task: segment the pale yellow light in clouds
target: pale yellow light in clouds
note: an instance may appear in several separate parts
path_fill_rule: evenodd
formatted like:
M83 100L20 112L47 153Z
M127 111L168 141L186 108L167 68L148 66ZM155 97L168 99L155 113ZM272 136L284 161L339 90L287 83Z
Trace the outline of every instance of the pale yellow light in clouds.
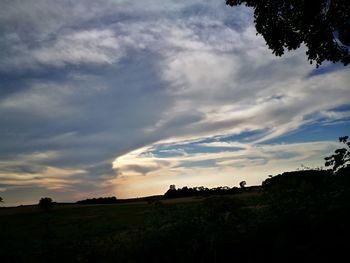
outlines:
M61 190L66 191L70 189L72 185L77 184L83 180L84 170L65 169L53 167L45 167L42 171L33 173L7 173L0 173L1 184L11 185L11 188L21 187L34 186L44 187L51 190Z
M189 186L189 187L200 186L210 187L225 186L238 186L240 181L245 180L250 185L258 185L271 174L275 175L287 171L291 171L300 168L304 165L310 167L322 167L324 163L323 158L325 156L338 146L333 142L324 141L322 142L296 143L292 144L256 145L252 143L228 142L222 142L206 143L205 146L210 147L229 147L238 146L242 148L237 150L208 153L185 154L175 157L156 157L152 152L156 146L149 146L131 152L116 159L113 164L114 168L118 170L118 176L111 181L119 198L139 197L144 196L162 194L169 188L169 185L174 184L178 187ZM215 165L210 165L206 167L194 164L199 161L214 161ZM186 164L191 164L192 161L194 165L186 166Z

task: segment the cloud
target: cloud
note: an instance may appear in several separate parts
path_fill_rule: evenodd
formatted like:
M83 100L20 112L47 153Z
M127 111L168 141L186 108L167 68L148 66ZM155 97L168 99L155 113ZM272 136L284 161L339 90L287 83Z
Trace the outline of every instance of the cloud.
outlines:
M68 64L93 63L98 64L110 64L116 62L121 55L118 47L118 41L111 30L92 30L88 31L84 31L76 32L62 36L53 43L50 43L43 47L33 51L32 54L34 58L38 63L46 65L61 66Z
M59 35L55 37L57 38L44 40L32 47L23 44L23 43L13 48L16 53L10 58L5 58L5 59L0 68L4 71L18 69L22 70L34 68L38 68L48 66L61 68L67 65L73 65L88 64L99 65L116 63L123 55L123 51L119 49L118 39L114 36L114 32L110 30L101 30L93 29L95 30L73 32Z
M322 156L326 156L330 151L340 145L331 141L317 141L306 143L276 144L271 145L267 144L239 143L241 149L218 151L210 153L195 153L191 154L187 153L181 156L156 156L153 154L161 145L147 147L132 152L120 157L115 160L114 165L119 171L123 171L120 176L113 180L117 190L124 195L131 196L129 192L135 193L135 184L144 186L144 189L137 189L141 195L145 195L154 190L154 184L162 184L155 193L160 194L164 193L168 185L173 184L195 186L202 184L212 187L220 185L238 186L239 181L246 180L251 185L261 184L262 181L266 179L268 174L275 174L290 170L294 170L306 166L315 168L323 166L323 160ZM215 147L219 146L230 149L232 144L237 145L237 142L221 142L219 143L211 143L205 145ZM188 145L201 145L201 143L191 142L184 144L181 149L185 152ZM138 164L138 169L130 170L131 163ZM143 170L149 167L154 167L144 176ZM164 164L161 166L156 164L160 162Z
M54 185L58 197L60 189L69 189L71 198L86 197L93 194L114 193L123 196L135 196L137 191L147 193L159 193L173 181L215 185L229 182L232 172L240 179L256 170L259 175L251 182L260 182L264 174L295 167L295 163L315 158L331 148L305 144L284 146L268 145L270 141L300 130L306 126L322 126L343 121L343 127L347 127L348 111L335 110L340 106L348 105L348 68L329 69L319 74L313 74L314 68L307 63L303 49L289 53L280 58L271 54L262 38L256 35L251 10L245 7L235 8L226 7L224 1L149 1L146 6L135 2L106 0L90 1L39 1L8 1L2 4L0 15L0 78L0 122L0 142L2 150L0 156L1 188L11 189L11 184L18 189L23 185L37 193ZM331 136L325 132L320 140L329 141ZM12 196L20 190L8 190L7 196ZM241 137L249 132L253 134L245 138ZM54 170L59 176L52 177ZM52 178L47 180L34 178Z

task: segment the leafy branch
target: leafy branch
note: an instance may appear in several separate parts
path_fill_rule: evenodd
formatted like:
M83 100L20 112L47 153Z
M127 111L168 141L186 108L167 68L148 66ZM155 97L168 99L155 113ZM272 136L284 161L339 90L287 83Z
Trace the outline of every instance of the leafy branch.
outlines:
M339 142L343 143L346 147L346 148L337 149L333 155L324 158L326 162L325 161L325 166L333 166L333 171L336 172L340 169L345 168L349 166L350 158L350 142L348 142L348 136L343 136L345 137L339 137Z

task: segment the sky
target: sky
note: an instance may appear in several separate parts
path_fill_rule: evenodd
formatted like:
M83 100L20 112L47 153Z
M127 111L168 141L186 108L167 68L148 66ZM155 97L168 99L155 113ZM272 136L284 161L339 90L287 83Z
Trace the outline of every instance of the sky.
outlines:
M13 205L37 203L41 197L48 196L56 201L65 202L100 196L115 196L125 198L162 194L174 183L177 187L190 186L238 186L243 179L250 185L258 185L270 175L297 169L323 167L325 157L341 146L337 141L339 136L349 135L350 119L349 67L325 62L317 69L307 61L304 47L276 58L267 47L262 37L256 34L251 10L243 6L233 8L225 5L225 0L149 0L145 2L121 0L1 0L0 8L0 195L8 206Z

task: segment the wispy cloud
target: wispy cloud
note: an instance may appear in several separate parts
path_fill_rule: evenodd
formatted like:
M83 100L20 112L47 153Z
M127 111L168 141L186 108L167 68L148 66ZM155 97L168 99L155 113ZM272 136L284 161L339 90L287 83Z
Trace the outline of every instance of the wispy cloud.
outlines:
M268 50L263 39L256 35L251 11L247 7L233 8L226 7L224 1L149 1L146 7L135 2L106 0L90 1L29 1L8 1L0 4L0 78L0 119L1 123L0 184L5 199L16 199L13 195L24 196L29 190L18 190L22 184L37 196L50 188L60 199L65 188L70 191L65 198L79 198L94 194L113 193L120 196L135 196L139 194L159 193L172 182L218 185L231 182L233 172L240 179L253 173L251 183L261 181L265 174L292 168L309 158L311 163L332 147L328 140L334 137L334 130L340 127L339 136L349 128L349 110L336 110L349 104L348 83L350 79L348 69L327 65L322 74L314 74L314 68L308 64L302 49L277 58ZM332 132L323 133L316 144L268 144L272 141L308 126L323 127L332 123ZM297 140L305 142L299 134ZM254 134L243 138L246 133Z
M222 150L209 153L195 153L191 154L187 153L181 156L170 157L164 156L155 156L154 152L162 145L154 147L146 147L129 153L116 159L113 166L119 171L119 176L112 181L116 186L116 190L126 196L132 196L135 192L135 185L144 185L143 190L136 186L140 195L146 195L153 191L158 194L162 194L168 185L175 183L180 186L196 186L203 184L213 187L220 185L238 186L239 181L246 180L251 185L259 184L268 177L266 175L280 173L287 170L293 170L301 168L305 166L315 168L322 167L323 163L322 156L326 156L333 149L339 145L337 143L328 141L319 141L307 143L279 144L267 145L269 144L239 143L231 142L209 143L205 146L214 147L225 147L229 149L234 145L240 144L240 150ZM158 185L161 181L161 185L156 192L153 188L153 184ZM133 169L131 164L138 164L138 169ZM199 143L191 147L196 147L203 144ZM186 144L183 144L183 152L186 148ZM148 169L146 175L142 170Z

